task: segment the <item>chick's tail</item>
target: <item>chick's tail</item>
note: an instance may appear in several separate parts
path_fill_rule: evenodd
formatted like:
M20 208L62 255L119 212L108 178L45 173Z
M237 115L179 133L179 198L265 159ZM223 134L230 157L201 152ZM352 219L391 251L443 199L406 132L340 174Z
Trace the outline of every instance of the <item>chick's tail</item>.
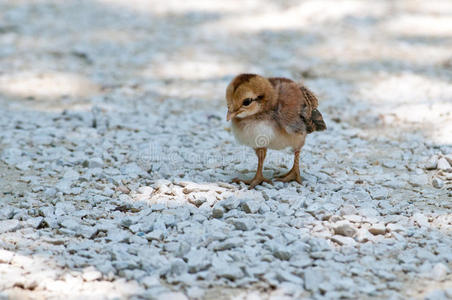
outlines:
M326 125L323 119L323 117L319 110L315 109L313 109L311 113L311 117L313 125L313 131L322 131L327 129Z

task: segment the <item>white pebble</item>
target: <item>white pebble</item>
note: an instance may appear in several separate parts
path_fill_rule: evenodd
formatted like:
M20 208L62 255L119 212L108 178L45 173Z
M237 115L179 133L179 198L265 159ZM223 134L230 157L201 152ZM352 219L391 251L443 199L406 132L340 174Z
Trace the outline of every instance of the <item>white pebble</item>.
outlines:
M440 179L435 177L434 179L433 177L432 184L435 188L440 189L444 187L444 182Z
M447 170L451 169L451 166L446 158L443 157L439 159L438 162L437 168L440 170Z
M372 226L368 229L370 233L372 233L374 235L381 235L385 234L386 230L386 228L384 224L382 223L377 223L372 225L370 225Z

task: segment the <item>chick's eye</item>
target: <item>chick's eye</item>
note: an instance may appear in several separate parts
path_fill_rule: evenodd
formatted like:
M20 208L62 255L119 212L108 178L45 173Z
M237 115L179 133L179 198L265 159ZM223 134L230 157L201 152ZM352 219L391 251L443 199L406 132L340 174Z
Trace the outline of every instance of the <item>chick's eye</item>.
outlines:
M243 106L246 106L250 105L253 100L250 98L246 98L243 102Z

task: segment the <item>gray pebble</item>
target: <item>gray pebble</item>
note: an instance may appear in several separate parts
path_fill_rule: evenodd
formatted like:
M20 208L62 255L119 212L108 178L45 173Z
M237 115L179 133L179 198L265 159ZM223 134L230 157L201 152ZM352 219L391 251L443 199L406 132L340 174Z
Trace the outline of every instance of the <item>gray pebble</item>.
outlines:
M2 233L14 231L20 228L20 223L19 221L15 219L10 219L12 220L6 220L0 221L0 233Z
M254 214L258 212L261 206L261 205L260 201L247 200L249 201L245 201L242 205L242 209L247 213Z
M432 183L432 184L435 188L440 189L444 187L444 183L441 179L437 178L433 178Z
M228 223L232 223L237 230L247 231L252 230L255 228L256 228L256 224L254 220L246 218L237 219L235 218L230 218L232 219L228 219Z
M409 183L414 187L424 186L424 185L428 184L428 176L424 174L422 175L411 175L409 179Z

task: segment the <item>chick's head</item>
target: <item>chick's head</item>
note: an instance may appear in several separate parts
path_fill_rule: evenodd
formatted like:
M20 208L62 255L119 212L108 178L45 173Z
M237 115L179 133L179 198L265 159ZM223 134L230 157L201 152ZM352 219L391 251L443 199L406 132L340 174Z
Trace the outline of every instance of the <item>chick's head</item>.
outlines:
M234 118L245 118L259 113L265 110L271 100L275 97L272 85L267 79L261 76L253 74L240 74L234 78L228 86L226 92L226 97L228 109L227 118L228 121Z

